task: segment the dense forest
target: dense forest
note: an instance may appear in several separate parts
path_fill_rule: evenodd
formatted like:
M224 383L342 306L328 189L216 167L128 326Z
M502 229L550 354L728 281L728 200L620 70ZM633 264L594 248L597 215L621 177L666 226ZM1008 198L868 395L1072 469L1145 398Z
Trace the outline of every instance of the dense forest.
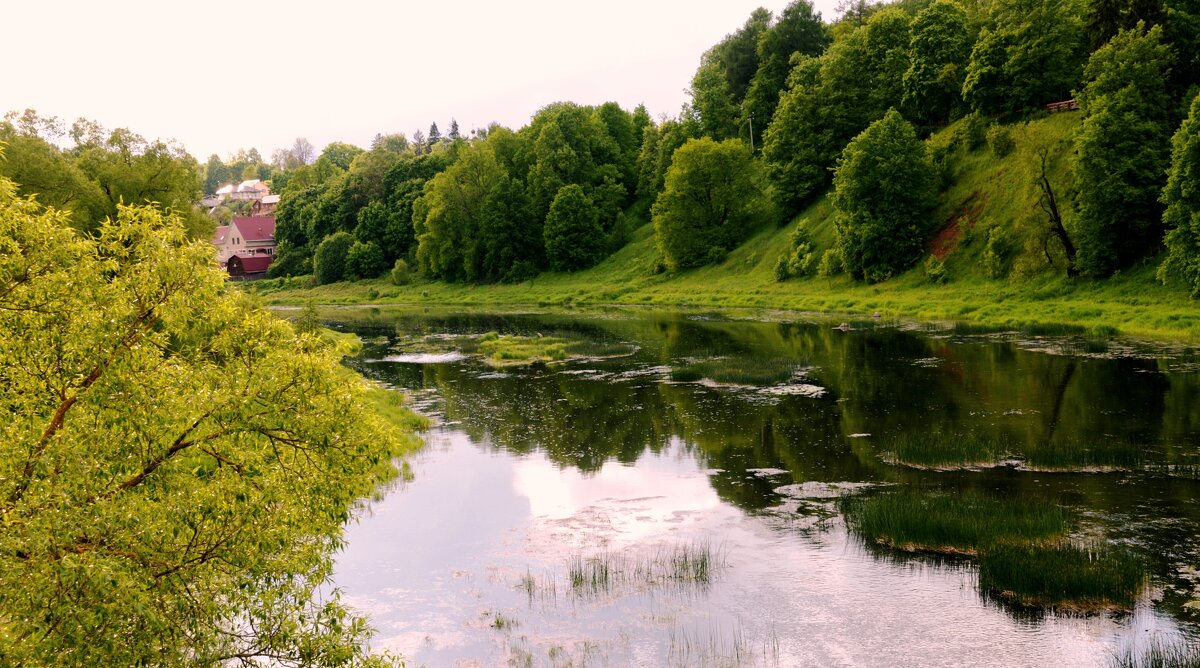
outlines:
M1075 99L1081 121L1072 131L1066 161L1043 146L1036 175L1044 218L1015 231L996 231L995 248L1021 247L1037 270L1101 278L1145 259L1162 257L1161 279L1180 279L1200 294L1200 101L1200 0L1070 0L849 2L838 20L829 23L805 0L796 0L776 15L761 8L703 55L690 85L691 99L675 117L652 118L642 106L549 104L517 131L495 125L463 135L454 121L444 136L435 122L425 133L377 135L368 150L335 141L319 153L304 139L264 160L255 149L200 165L178 147L80 120L67 133L55 119L10 115L0 129L7 156L0 171L47 204L70 210L82 228L114 214L117 203L150 200L190 214L189 228L201 236L206 226L187 205L226 181L264 178L282 198L277 212L279 252L271 276L313 275L317 284L385 275L404 283L415 273L434 280L474 283L521 281L545 271L572 271L592 266L622 247L638 227L652 222L660 255L657 270L672 271L717 262L758 228L794 223L793 246L778 259L777 279L844 272L868 283L886 280L918 264L945 223L932 214L962 152L985 147L1000 157L1013 150L1022 124L1046 115L1049 104ZM822 248L811 240L801 213L826 194L835 211L836 239ZM75 147L57 148L68 133Z

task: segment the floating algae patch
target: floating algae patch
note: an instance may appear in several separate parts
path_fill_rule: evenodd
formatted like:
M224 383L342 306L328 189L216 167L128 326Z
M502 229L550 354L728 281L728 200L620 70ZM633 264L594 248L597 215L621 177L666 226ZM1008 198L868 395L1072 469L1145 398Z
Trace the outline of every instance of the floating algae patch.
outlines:
M1147 577L1147 567L1142 559L1127 550L1103 545L1083 547L1068 544L1053 546L998 544L981 551L979 559L979 587L985 596L1029 607L1053 608L1070 612L1086 612L1131 608Z
M1039 544L1051 542L1063 536L1069 528L1067 517L1061 508L1051 503L1020 499L998 499L975 494L954 495L906 490L872 496L848 496L841 499L840 506L848 525L866 540L905 551L923 551L953 554L977 554L981 549L1002 543Z
M605 359L630 355L638 350L635 345L612 342L600 342L539 335L534 336L502 335L495 332L488 332L474 341L474 348L487 364L496 367L517 366L561 362L578 359Z

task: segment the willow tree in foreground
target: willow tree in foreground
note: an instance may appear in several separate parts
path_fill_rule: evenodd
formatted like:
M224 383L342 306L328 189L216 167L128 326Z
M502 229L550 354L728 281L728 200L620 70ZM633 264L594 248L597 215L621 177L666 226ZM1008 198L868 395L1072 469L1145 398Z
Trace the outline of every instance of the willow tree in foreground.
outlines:
M338 366L343 350L250 305L237 292L226 289L205 242L189 243L179 222L152 209L128 207L86 239L69 228L65 216L16 196L13 183L0 179L0 584L0 662L9 665L203 665L263 661L276 665L342 665L376 661L363 655L368 626L345 609L327 583L343 523L356 502L395 472L391 459L405 441L364 406L364 382Z

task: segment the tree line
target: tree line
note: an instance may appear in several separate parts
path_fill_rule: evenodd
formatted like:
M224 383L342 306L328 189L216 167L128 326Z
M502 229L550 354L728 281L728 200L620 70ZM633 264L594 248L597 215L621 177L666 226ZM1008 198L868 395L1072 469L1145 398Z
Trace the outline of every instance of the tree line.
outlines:
M1007 123L1028 119L1047 103L1077 98L1084 117L1075 141L1074 180L1062 187L1074 208L1061 236L1070 273L1103 277L1168 247L1164 276L1183 276L1199 290L1190 166L1193 122L1183 123L1200 80L1200 3L1195 0L1016 0L1011 2L903 0L884 4L851 3L840 20L828 24L807 0L796 0L778 14L756 9L745 24L704 53L691 83L691 100L675 117L652 120L642 106L629 112L612 102L592 107L563 102L549 105L518 131L496 126L465 136L442 137L435 126L412 142L402 135L378 136L369 151L332 143L311 165L281 171L280 254L272 275L315 273L318 282L378 276L393 268L401 281L413 270L438 281L488 282L522 280L543 271L572 271L592 266L624 244L635 227L652 220L664 270L675 270L717 261L760 226L792 218L829 189L836 213L837 243L823 255L815 253L799 228L780 278L815 270L844 271L866 281L884 280L917 263L937 225L931 215L943 187L937 154L923 138L959 120L979 138L991 128L1002 144Z

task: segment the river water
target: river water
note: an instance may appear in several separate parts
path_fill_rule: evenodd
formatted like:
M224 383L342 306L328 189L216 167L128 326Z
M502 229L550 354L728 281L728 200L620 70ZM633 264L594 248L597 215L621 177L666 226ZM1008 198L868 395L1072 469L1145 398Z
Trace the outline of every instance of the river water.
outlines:
M783 314L729 315L640 311L487 314L344 308L323 313L330 324L359 334L367 344L353 364L367 375L411 395L414 407L434 420L424 449L410 460L412 479L394 484L349 526L333 579L351 605L368 614L378 631L372 647L396 651L418 666L895 666L1075 666L1134 665L1156 650L1175 652L1197 640L1200 609L1200 357L1195 350L1127 341L1012 333L984 334L892 323L830 321ZM1145 562L1148 577L1132 602L1100 609L1022 604L981 588L976 557L888 549L848 527L838 498L899 491L1050 502L1068 513L1071 544L1120 548ZM581 356L548 365L494 368L472 351L487 332L570 341Z

